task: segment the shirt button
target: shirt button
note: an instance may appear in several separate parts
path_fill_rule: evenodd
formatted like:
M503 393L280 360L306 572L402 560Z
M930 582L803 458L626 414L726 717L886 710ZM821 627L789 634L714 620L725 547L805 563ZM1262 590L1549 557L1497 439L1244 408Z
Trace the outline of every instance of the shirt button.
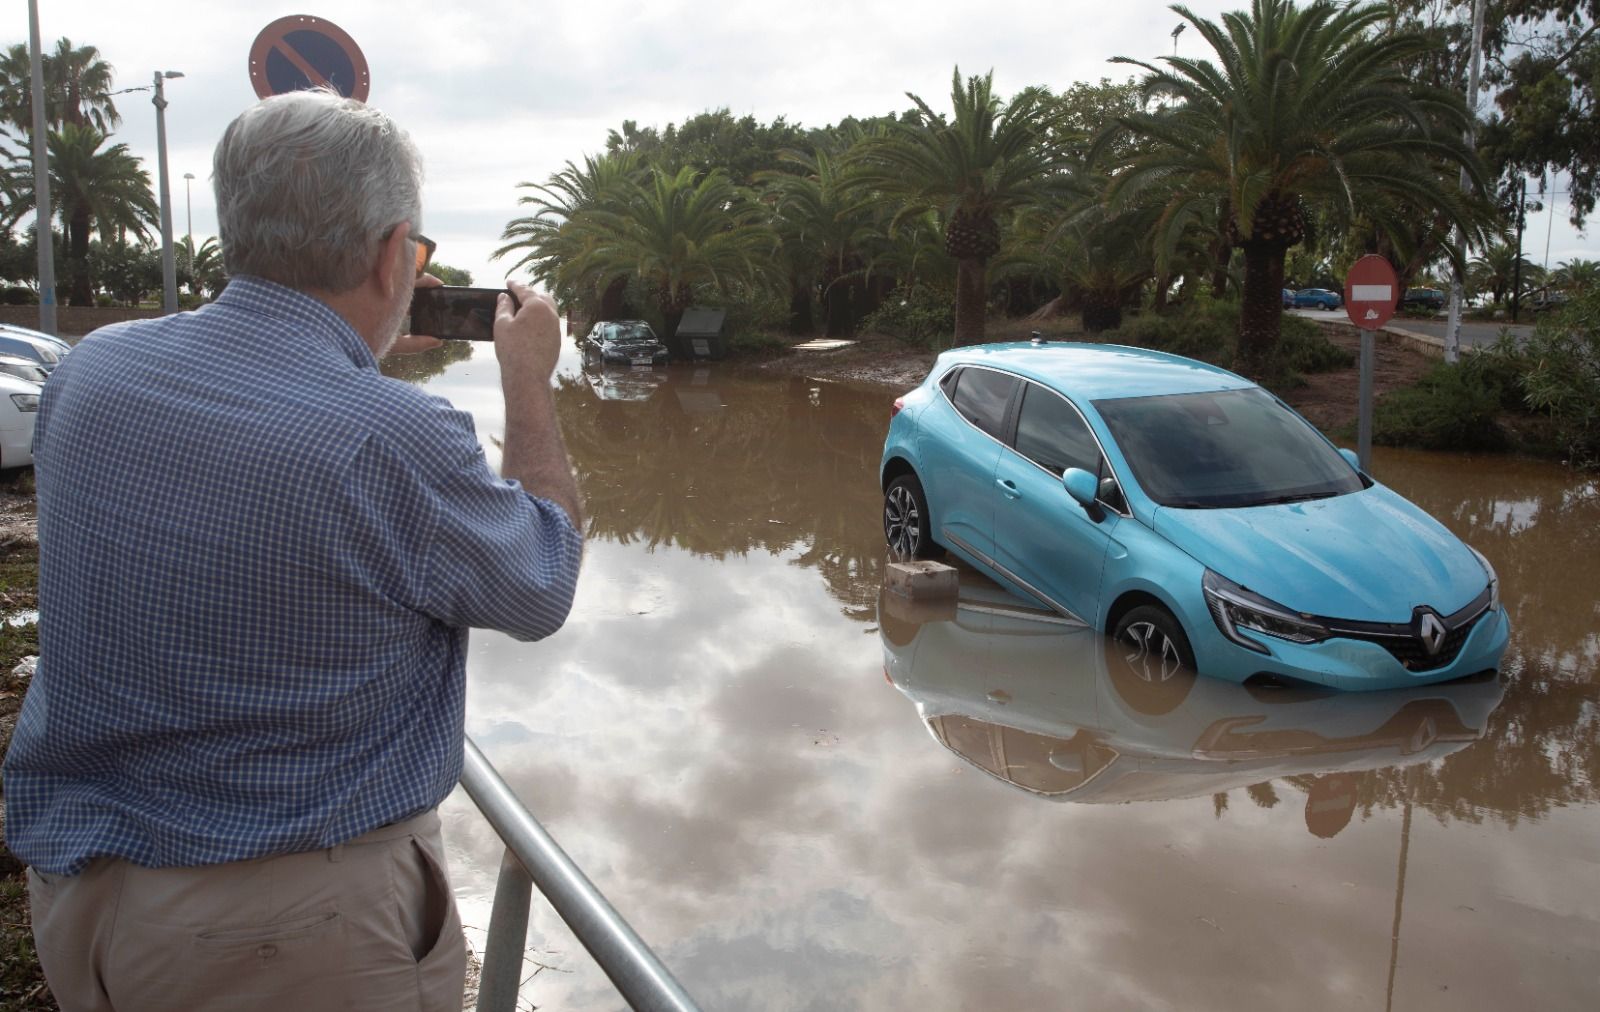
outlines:
M272 944L262 944L256 951L257 956L263 959L267 959L276 955L278 950L276 946Z

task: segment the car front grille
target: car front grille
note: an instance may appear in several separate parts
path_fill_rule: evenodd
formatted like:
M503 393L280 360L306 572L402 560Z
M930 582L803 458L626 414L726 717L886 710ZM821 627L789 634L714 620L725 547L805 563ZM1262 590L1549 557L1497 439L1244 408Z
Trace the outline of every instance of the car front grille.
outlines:
M1464 608L1448 616L1439 616L1447 632L1437 652L1430 654L1424 642L1412 624L1373 623L1331 620L1326 623L1333 636L1373 643L1384 648L1408 670L1420 672L1440 669L1453 664L1473 629L1486 612L1491 601L1491 589L1487 588Z

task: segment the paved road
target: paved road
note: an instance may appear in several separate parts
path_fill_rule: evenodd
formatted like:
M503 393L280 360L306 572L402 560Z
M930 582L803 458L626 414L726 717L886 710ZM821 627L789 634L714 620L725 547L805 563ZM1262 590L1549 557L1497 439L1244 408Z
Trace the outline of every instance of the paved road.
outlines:
M1499 323L1467 321L1461 324L1461 341L1463 346L1489 345L1497 341L1502 330L1508 330L1519 339L1524 339L1532 333L1532 325L1526 323L1515 326ZM1442 316L1436 319L1395 318L1389 326L1437 338L1442 341L1446 332L1446 321ZM1312 309L1286 310L1307 319L1347 322L1347 317L1342 309L1330 312Z

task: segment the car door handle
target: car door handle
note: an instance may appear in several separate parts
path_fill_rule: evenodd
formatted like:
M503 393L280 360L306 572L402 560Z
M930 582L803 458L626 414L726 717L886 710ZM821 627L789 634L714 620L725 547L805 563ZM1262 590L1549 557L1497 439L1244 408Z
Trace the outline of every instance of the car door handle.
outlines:
M1007 498L1013 500L1021 498L1021 494L1014 482L1007 479L997 479L996 484Z

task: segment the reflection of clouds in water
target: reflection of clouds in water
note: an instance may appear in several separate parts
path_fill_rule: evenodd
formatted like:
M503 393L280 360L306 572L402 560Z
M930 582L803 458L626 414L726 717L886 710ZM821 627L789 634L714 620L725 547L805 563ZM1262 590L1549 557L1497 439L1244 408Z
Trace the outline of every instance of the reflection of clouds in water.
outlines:
M1338 1008L1373 1000L1385 983L1399 813L1380 812L1325 842L1306 834L1300 803L1263 810L1238 801L1219 822L1208 799L1106 808L1042 803L969 768L931 741L906 699L882 681L879 640L838 619L835 605L809 573L759 555L722 565L665 547L651 555L595 544L573 625L539 646L475 636L468 724L519 794L708 1009L969 1009L1073 1007L1193 1008L1233 1005L1246 988L1250 1007ZM1464 827L1429 842L1428 861L1476 863L1481 877L1414 875L1407 907L1423 926L1462 903L1493 910L1544 939L1566 930L1555 910L1505 892L1500 864L1529 859L1548 838L1512 850L1505 827ZM527 991L541 1006L611 1010L618 1002L602 974L537 902L532 942L567 973L543 972ZM458 886L470 919L485 924L500 846L472 812L447 810ZM1407 936L1405 985L1422 998L1441 972L1485 1007L1514 1002L1517 978L1479 980L1468 959ZM606 588L642 568L641 584L689 587L669 619L627 616L626 600ZM1570 963L1530 956L1557 996L1579 993Z
M475 632L469 662L468 728L533 812L708 1009L1352 1008L1381 1004L1388 975L1402 813L1380 800L1327 841L1306 832L1303 788L1280 780L1276 807L1258 807L1240 790L1220 815L1211 799L1096 806L1042 802L969 766L933 740L906 697L884 682L880 639L839 616L839 603L814 568L795 564L800 544L718 560L674 547L590 543L571 624L541 645ZM1477 809L1462 790L1440 780L1435 810L1419 803L1413 822L1394 1008L1436 1008L1445 985L1452 1008L1590 1005L1600 897L1571 885L1592 879L1593 806L1584 800L1512 823ZM614 1010L620 1003L599 970L537 897L530 936L548 964L526 993L543 1007ZM501 845L460 793L444 806L452 870L467 922L486 926ZM453 367L442 379L458 405L482 397L486 373ZM1503 743L1491 739L1460 755L1489 756ZM1488 764L1463 771L1480 785L1495 772ZM1514 594L1537 590L1506 566ZM1543 686L1543 670L1511 690Z

